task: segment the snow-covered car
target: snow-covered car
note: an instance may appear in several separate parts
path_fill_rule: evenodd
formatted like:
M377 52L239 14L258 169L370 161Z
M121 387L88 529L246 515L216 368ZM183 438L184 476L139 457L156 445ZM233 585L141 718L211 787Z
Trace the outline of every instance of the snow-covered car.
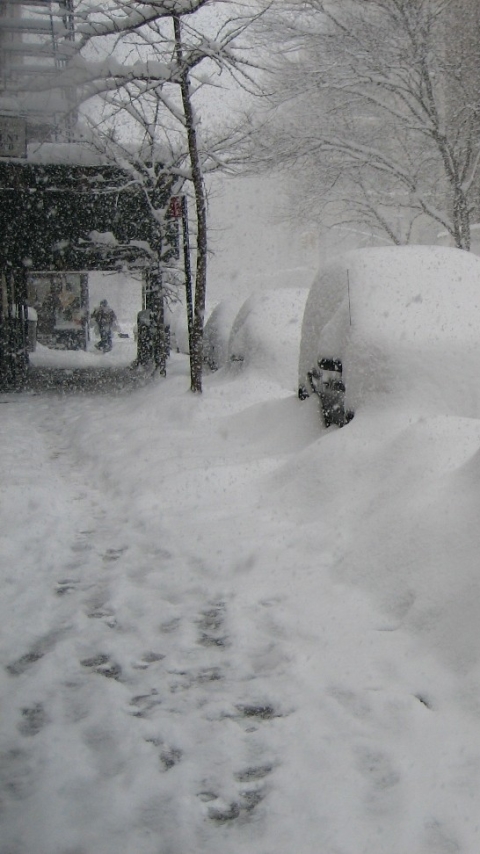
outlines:
M355 250L340 256L319 272L310 289L303 318L300 349L298 394L301 399L318 394L325 426L344 426L361 408L395 406L426 414L433 413L480 417L480 258L462 250L432 246L405 246Z
M204 331L203 348L204 361L212 371L217 370L225 365L228 359L228 343L234 320L243 302L241 298L233 296L222 300L217 304L211 313L205 325Z
M228 361L232 366L241 365L243 369L252 368L260 370L285 387L295 388L295 377L302 320L308 292L308 288L279 288L263 290L253 294L244 302L234 321L228 343Z

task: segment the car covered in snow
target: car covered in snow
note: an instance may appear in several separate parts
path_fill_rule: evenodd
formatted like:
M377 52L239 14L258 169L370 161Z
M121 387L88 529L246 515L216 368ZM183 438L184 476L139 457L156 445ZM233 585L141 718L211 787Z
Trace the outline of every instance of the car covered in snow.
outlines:
M208 318L204 328L203 349L204 361L212 371L216 371L225 365L228 360L228 343L233 324L244 299L233 296L224 299L216 305Z
M283 386L295 389L298 349L303 315L309 288L281 288L267 289L254 293L243 303L234 320L228 342L227 359L231 368L240 370L257 369L268 375Z
M355 413L367 407L383 408L393 405L423 414L435 413L480 417L480 258L463 250L433 246L404 246L354 250L338 257L318 273L311 287L305 307L301 333L298 394L301 400L317 394L325 426L345 426Z

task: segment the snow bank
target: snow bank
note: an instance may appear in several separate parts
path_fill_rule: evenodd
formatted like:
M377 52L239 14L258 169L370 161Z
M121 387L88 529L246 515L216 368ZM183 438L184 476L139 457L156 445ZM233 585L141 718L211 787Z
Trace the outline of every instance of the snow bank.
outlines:
M106 353L98 351L95 347L95 339L89 340L87 351L79 350L65 350L49 348L37 343L35 351L29 354L29 362L33 368L42 368L72 370L90 368L125 367L132 364L136 357L136 345L132 331L127 340L114 335L112 352Z
M202 397L188 392L188 359L173 352L166 376L127 395L0 395L5 429L0 478L4 502L0 681L4 703L0 733L3 850L34 854L132 851L152 854L164 849L212 854L264 852L404 854L476 854L478 847L480 625L479 554L480 420L445 416L415 417L403 410L386 409L381 417L365 406L346 429L319 433L316 398L302 403L266 378L263 367L206 374Z
M3 700L0 736L3 850L34 854L157 852L320 854L477 854L480 775L480 573L480 419L437 413L426 417L393 395L382 413L367 401L346 429L320 431L316 397L301 403L285 389L284 350L264 334L270 357L248 350L249 364L206 374L202 396L189 393L188 358L173 352L164 377L124 395L0 394L4 430L0 475L3 510L0 622L0 684ZM56 352L55 358L94 359L92 354Z

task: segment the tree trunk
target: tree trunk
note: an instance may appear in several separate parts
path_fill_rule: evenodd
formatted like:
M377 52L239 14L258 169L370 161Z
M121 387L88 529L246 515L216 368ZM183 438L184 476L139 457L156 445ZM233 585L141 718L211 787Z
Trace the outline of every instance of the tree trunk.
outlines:
M205 191L201 164L198 149L195 120L191 97L188 69L182 69L183 58L181 34L181 25L179 16L173 16L175 39L176 55L180 70L180 85L188 144L189 155L195 198L197 229L197 254L193 322L190 349L191 391L202 393L203 351L203 334L206 296L207 272L207 224Z
M162 376L166 376L166 364L168 356L168 347L165 326L164 296L161 270L150 271L149 278L149 291L146 308L150 310L152 319L151 332L152 357L155 368Z

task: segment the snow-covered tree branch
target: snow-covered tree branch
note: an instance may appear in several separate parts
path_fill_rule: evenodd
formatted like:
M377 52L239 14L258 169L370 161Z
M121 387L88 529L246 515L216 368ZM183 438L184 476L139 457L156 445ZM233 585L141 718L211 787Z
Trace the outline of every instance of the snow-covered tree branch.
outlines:
M170 172L177 192L184 192L184 185L191 184L195 215L196 249L195 301L190 343L192 391L202 391L203 329L207 280L207 206L204 179L205 172L228 167L233 147L243 142L245 133L241 126L228 127L227 121L218 121L215 131L202 122L202 113L211 93L221 114L221 88L235 86L250 90L256 86L257 67L246 36L250 26L271 4L266 0L247 0L228 4L221 0L156 0L144 3L129 0L100 3L85 1L77 8L75 23L75 54L56 76L55 85L77 93L78 102L96 128L97 139L108 137L114 127L117 142L125 136L143 149L161 144L164 158L162 169ZM40 91L47 83L40 76L35 84ZM118 146L114 157L120 156ZM127 165L131 173L132 160Z
M470 249L470 228L478 194L480 144L478 100L472 99L472 88L461 66L461 46L456 42L450 4L428 0L341 0L295 0L277 5L275 13L263 19L272 38L284 46L271 63L271 86L274 91L259 142L258 159L287 170L301 200L292 206L297 214L301 206L327 225L355 214L361 222L368 194L370 211L375 200L375 229L399 243L411 238L413 224L420 222L448 232L455 246Z

